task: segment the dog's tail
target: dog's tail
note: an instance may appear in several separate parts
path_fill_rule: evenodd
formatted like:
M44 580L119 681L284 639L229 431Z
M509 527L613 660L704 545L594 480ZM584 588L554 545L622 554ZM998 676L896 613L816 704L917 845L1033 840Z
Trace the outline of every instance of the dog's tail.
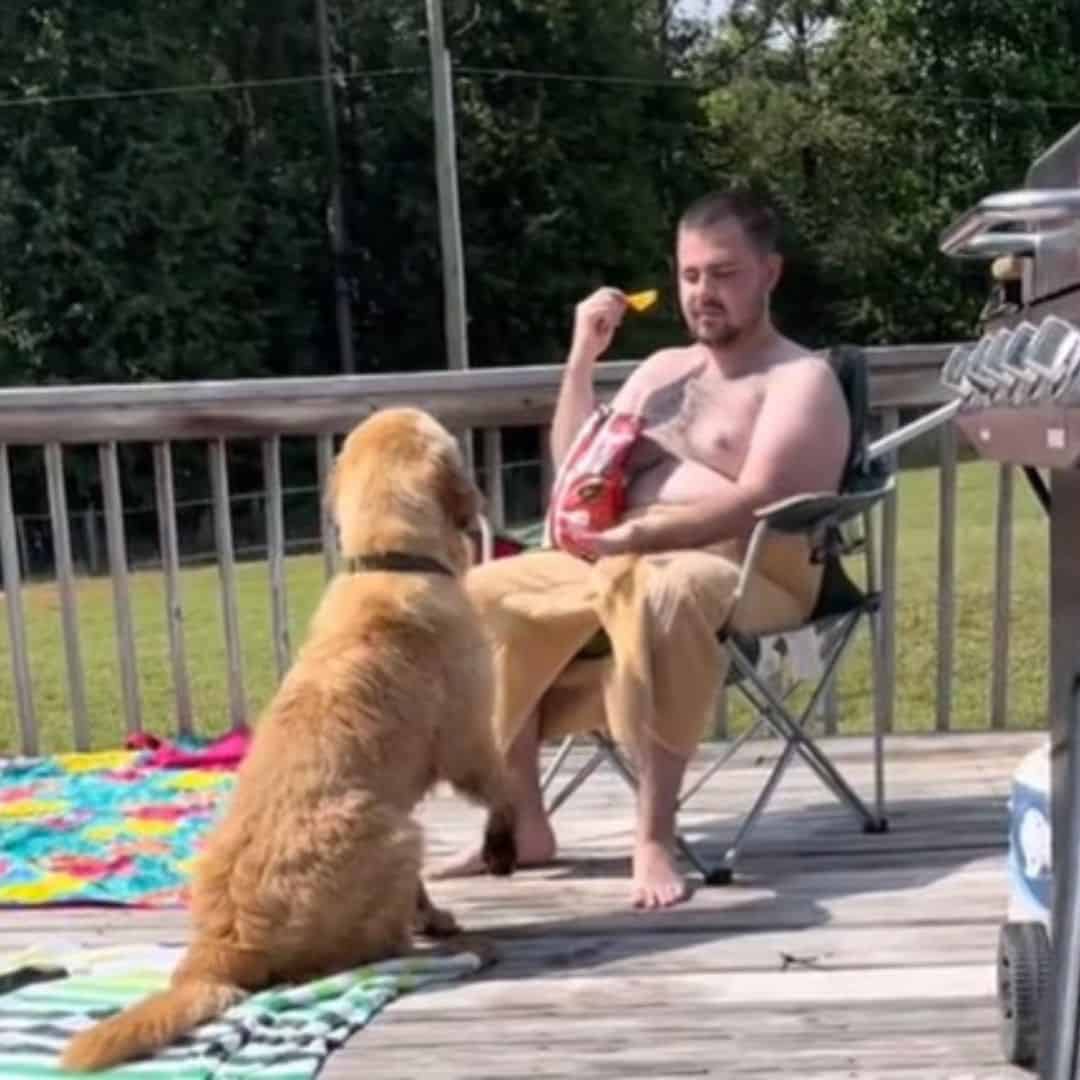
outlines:
M206 975L191 975L75 1036L66 1048L61 1060L63 1069L78 1072L90 1072L110 1068L133 1059L147 1056L171 1043L201 1023L215 1018L245 997L244 991Z

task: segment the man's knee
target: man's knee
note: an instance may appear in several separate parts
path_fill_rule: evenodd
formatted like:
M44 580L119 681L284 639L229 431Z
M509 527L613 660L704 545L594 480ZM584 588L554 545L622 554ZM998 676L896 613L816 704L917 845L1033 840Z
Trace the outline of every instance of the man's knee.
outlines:
M474 604L482 614L506 606L507 601L517 597L526 598L551 594L555 590L564 590L568 587L577 587L587 580L588 568L586 564L560 551L545 550L528 552L488 561L471 567L465 576L464 585Z
M489 612L506 594L506 567L499 564L504 560L493 560L471 567L466 574L463 583L467 594L478 611L483 615Z
M535 591L540 586L532 579L534 566L530 563L528 553L495 559L475 565L468 570L464 579L464 587L473 604L482 615L501 609L508 597L518 593Z

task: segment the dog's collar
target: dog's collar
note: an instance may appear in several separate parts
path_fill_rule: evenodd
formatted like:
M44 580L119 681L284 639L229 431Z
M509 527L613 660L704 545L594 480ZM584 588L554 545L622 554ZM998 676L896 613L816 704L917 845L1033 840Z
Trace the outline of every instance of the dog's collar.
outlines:
M435 573L454 577L454 572L444 563L432 557L400 551L385 552L353 557L347 560L345 566L352 573L364 572L427 573Z

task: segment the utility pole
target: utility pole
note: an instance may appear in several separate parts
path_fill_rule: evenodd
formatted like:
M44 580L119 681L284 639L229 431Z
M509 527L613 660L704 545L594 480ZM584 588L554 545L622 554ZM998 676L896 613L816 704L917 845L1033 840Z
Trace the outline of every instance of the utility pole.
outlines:
M346 374L355 373L350 288L343 270L344 257L348 249L347 225L344 212L334 90L331 67L329 23L327 9L327 0L316 0L321 80L331 187L327 224L334 266L335 309L341 369Z
M453 98L452 61L445 42L442 0L426 0L433 98L437 182L444 291L444 324L448 367L452 370L463 370L469 367L465 277L460 213Z

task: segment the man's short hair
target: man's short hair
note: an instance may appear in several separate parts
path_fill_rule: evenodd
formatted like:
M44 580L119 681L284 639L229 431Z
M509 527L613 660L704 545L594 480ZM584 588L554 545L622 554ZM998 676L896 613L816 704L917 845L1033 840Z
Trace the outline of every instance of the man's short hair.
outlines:
M779 251L780 225L778 214L764 196L747 188L732 188L711 192L693 202L684 212L679 221L679 228L697 232L705 231L717 225L734 219L740 224L753 244L765 255Z

